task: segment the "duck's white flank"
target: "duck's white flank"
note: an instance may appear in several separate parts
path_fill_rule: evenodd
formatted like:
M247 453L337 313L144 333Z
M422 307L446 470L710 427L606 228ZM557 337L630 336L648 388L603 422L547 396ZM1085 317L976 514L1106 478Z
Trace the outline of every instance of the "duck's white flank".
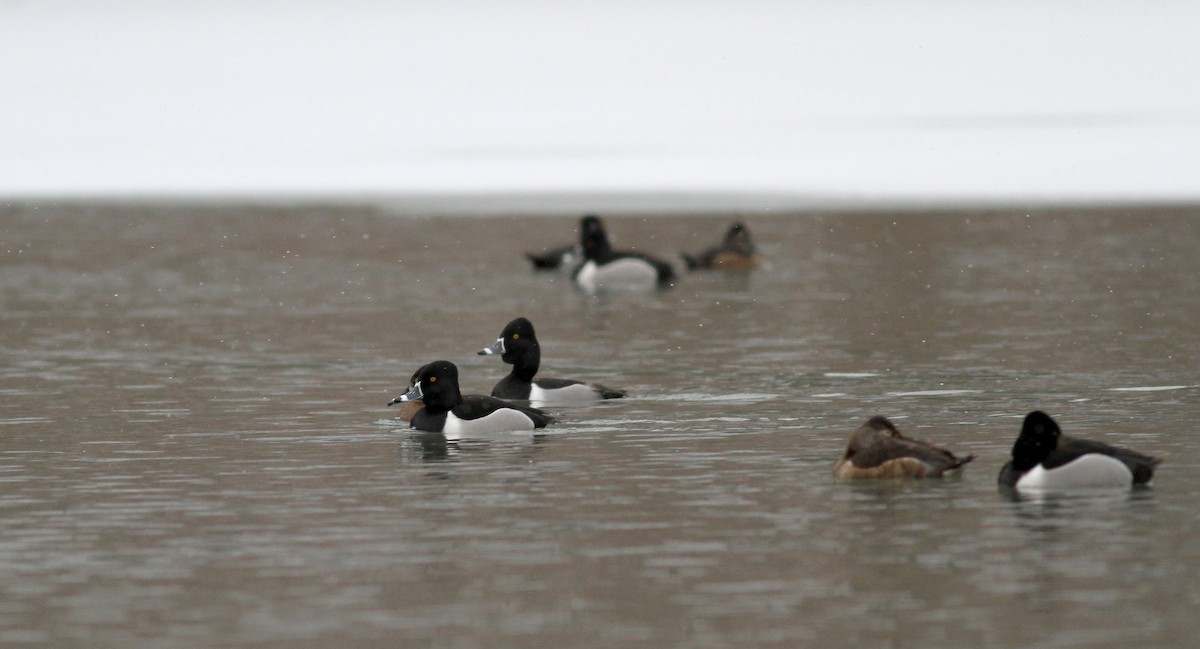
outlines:
M1107 455L1091 453L1049 471L1040 464L1024 474L1016 483L1016 488L1038 490L1109 487L1131 487L1133 479L1132 473L1124 463Z
M529 398L532 406L537 407L550 403L573 403L595 401L600 397L597 390L585 384L576 384L549 390L542 389L535 382L531 387Z
M532 419L520 411L508 408L503 408L479 419L463 420L456 416L452 412L448 413L442 431L447 438L457 438L464 435L481 434L534 429L535 425Z
M591 260L585 261L575 280L586 290L596 290L602 288L626 288L651 287L656 285L658 278L657 271L653 266L642 260L631 258L625 258L612 261L601 267Z

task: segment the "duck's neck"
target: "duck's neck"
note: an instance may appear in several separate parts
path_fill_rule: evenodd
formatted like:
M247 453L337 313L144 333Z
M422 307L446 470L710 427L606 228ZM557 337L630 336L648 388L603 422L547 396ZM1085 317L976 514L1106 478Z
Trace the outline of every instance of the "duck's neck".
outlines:
M601 233L587 237L582 242L584 257L593 261L602 262L607 260L612 254L612 248L607 236Z
M431 397L428 394L424 400L425 408L432 414L438 414L450 411L454 407L462 403L463 399L461 393L455 385L454 387L443 389Z
M1042 440L1040 444L1033 440L1021 436L1014 445L1012 459L1014 469L1024 472L1032 469L1046 460L1054 449L1056 440Z
M513 368L509 375L523 382L531 382L538 370L540 365L540 348L535 345L521 350L521 353L514 355L512 362Z

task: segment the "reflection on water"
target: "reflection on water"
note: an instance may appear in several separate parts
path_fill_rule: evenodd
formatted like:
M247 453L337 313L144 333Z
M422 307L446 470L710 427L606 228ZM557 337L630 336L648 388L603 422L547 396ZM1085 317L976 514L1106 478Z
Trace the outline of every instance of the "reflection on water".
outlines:
M349 207L255 208L43 205L0 208L0 354L0 644L118 646L688 646L1188 646L1198 632L1197 475L1200 451L1190 433L1197 402L1199 234L1192 209L906 214L744 214L769 266L751 275L689 274L675 289L643 295L584 296L562 274L531 272L522 252L570 237L576 217L431 219ZM505 370L473 352L517 314L536 323L547 375L581 376L630 391L628 399L558 409L559 423L542 431L454 441L405 429L384 405L423 362L445 357L459 364L465 392L486 393ZM1025 412L1044 408L1082 436L1116 442L1166 458L1149 490L1011 498L995 482ZM846 484L832 479L832 466L855 427L871 414L886 414L910 433L980 457L958 477L941 481ZM609 217L608 227L622 244L664 256L707 246L735 217Z

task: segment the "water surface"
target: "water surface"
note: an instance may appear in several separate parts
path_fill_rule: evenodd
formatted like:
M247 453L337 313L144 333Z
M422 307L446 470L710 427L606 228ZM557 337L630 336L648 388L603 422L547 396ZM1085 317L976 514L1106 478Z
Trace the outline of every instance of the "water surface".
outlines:
M572 240L575 217L438 218L356 206L193 206L41 204L0 208L0 642L6 646L124 646L727 647L731 646L1060 647L1190 646L1200 629L1194 613L1200 605L1200 448L1192 431L1200 395L1200 231L1195 208L704 215L605 215L618 244L665 255L713 244L733 218L746 218L769 267L750 276L688 275L672 290L645 295L585 296L558 274L533 274L520 253ZM498 358L475 356L517 314L534 321L543 345L543 374L592 379L630 391L628 399L560 409L561 422L538 434L505 434L456 442L408 431L385 406L417 366L441 357L459 364L465 391L486 393L505 371ZM994 483L1025 412L1050 411L1067 431L1167 457L1150 490L1012 501ZM925 483L844 484L831 478L832 465L853 429L872 414L887 414L906 432L978 457L959 478Z

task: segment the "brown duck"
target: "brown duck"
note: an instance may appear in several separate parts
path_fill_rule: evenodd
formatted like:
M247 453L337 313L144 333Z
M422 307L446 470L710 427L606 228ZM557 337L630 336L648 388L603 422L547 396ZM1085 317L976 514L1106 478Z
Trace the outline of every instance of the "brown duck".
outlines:
M748 271L760 267L760 260L757 248L751 239L749 231L745 224L739 222L732 225L727 232L721 244L696 255L681 254L689 270L720 269L730 271Z
M959 457L948 451L922 441L906 437L884 416L874 416L852 434L845 452L834 466L834 477L845 479L872 478L912 478L941 477L945 472L957 469L974 459L974 455Z

